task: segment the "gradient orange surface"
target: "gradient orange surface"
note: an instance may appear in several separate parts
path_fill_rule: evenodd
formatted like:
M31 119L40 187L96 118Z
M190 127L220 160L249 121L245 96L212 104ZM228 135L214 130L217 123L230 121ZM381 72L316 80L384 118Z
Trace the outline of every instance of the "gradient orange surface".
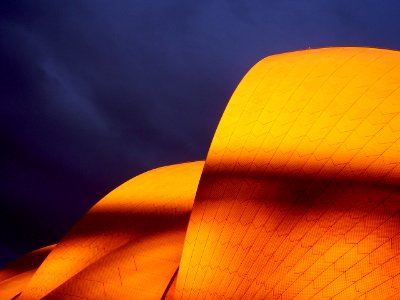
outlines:
M328 48L295 52L268 57L252 68L239 85L232 97L221 120L211 145L199 186L190 220L179 270L175 295L177 299L354 299L385 299L391 296L400 297L400 215L400 53L395 51L360 48Z
M268 57L254 66L243 79L232 96L215 134L206 161L165 167L142 174L113 191L92 208L48 256L18 299L198 299L400 299L400 52L367 48L326 48L287 53Z
M96 204L76 225L48 256L18 299L128 299L132 298L143 299L160 299L179 264L185 233L197 186L204 162L194 162L160 168L142 174L121 185Z
M0 300L7 299L11 299L21 293L29 281L48 254L54 249L55 245L49 245L51 246L44 247L31 252L11 262L4 267L0 271Z

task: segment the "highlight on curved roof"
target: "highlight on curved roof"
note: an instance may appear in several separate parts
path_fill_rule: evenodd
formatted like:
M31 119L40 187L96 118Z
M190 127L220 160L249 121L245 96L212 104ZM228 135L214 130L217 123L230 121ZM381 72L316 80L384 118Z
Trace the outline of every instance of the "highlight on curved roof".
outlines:
M0 271L0 288L5 287L14 299L287 299L400 299L400 52L381 49L347 47L306 50L270 56L256 64L241 81L229 102L214 136L206 161L181 164L157 169L135 177L113 191L94 206L51 251L37 269L38 263L22 276L26 269L10 268Z

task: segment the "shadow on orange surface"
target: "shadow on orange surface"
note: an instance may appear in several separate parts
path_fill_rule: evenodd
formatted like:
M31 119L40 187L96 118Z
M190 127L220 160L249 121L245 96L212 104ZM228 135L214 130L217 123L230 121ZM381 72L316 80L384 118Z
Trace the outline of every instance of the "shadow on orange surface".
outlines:
M191 287L190 292L181 298L202 297L216 297L229 296L235 298L272 298L277 294L289 299L295 298L304 299L313 294L320 298L324 289L326 297L339 294L365 277L376 285L389 284L391 293L395 293L400 286L393 283L398 274L400 246L399 222L400 192L399 186L379 184L372 186L359 181L310 178L298 178L287 176L254 176L250 178L237 174L236 175L203 174L201 181L202 190L197 193L196 210L191 219L184 250L192 254L188 263L183 256L181 264L189 263L194 274L187 277ZM350 299L375 286L368 285L349 295Z
M180 299L390 299L399 299L400 292L400 56L397 51L351 47L306 50L271 56L257 63L246 75L231 98L214 136L206 161L164 167L140 175L117 188L93 207L48 256L18 299L58 299L80 297L91 299L158 299L162 297Z
M160 299L179 264L185 234L198 183L204 162L193 162L159 168L140 175L118 187L95 205L70 231L45 260L21 295L18 299L36 299L40 298L57 299L74 296L95 299L106 299L113 298L128 299L133 293L139 298Z
M7 264L4 268L0 270L0 299L10 299L17 296L25 287L40 265L52 250L54 249L55 245L49 245L51 246L44 247L31 252Z

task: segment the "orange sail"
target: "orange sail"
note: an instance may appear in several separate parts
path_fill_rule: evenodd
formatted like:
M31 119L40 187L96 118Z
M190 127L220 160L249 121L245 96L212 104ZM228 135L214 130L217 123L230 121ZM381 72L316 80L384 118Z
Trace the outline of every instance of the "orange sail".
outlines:
M400 52L381 49L347 47L306 50L270 56L256 64L242 80L229 102L214 136L206 161L169 166L142 174L113 191L92 208L48 256L16 299L266 299L400 299Z

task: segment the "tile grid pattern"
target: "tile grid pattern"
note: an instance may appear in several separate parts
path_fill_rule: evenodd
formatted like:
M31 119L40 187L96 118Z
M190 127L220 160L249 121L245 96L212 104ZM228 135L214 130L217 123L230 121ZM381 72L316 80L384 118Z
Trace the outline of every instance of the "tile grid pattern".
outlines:
M204 162L193 162L160 168L142 174L128 181L113 191L96 204L72 229L67 235L55 248L39 268L19 299L129 299L133 297L140 299L160 299L170 279L178 267L186 229L196 190Z
M395 297L400 294L399 217L400 199L400 54L395 51L361 48L330 48L289 53L270 57L260 62L245 76L232 97L218 127L207 158L189 225L177 280L176 298L197 298L340 299L373 299Z

